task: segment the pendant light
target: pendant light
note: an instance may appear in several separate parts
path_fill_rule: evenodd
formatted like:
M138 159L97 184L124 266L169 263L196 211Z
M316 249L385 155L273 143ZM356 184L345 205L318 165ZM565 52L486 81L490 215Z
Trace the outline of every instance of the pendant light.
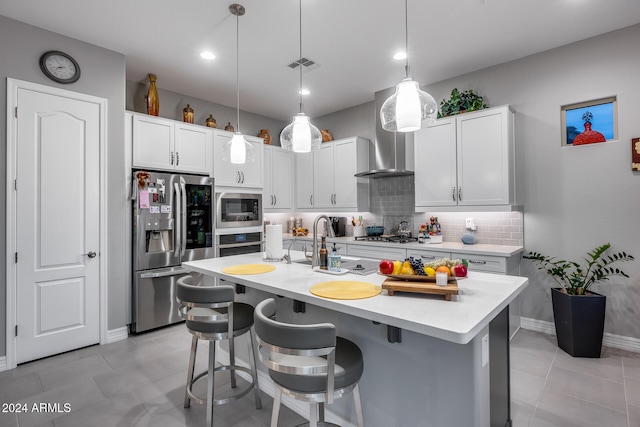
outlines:
M405 61L405 66L406 78L397 85L395 93L384 102L380 111L381 123L384 130L396 132L410 132L415 131L421 128L423 123L427 126L435 124L438 108L436 101L429 93L420 90L419 83L410 78L410 70L408 56L408 8L407 4L408 0L405 0L405 51L407 55Z
M300 111L293 119L292 123L285 127L281 133L280 138L282 148L286 150L291 150L297 153L304 153L319 149L322 141L322 137L320 131L310 122L310 118L303 113L302 106L302 70L303 64L299 62L299 101ZM299 49L300 59L302 59L302 0L299 0L299 20L300 24L299 37Z
M226 143L223 149L223 160L228 161L234 164L242 164L254 161L255 157L253 146L246 141L240 130L239 85L239 16L243 16L246 10L241 4L233 4L229 6L230 12L236 16L236 39L237 45L236 68L237 103L237 119L235 132L230 142Z

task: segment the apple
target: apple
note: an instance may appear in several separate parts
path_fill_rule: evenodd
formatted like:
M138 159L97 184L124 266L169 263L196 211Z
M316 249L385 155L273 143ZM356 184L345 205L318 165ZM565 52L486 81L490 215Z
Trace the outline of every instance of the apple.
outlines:
M388 275L388 274L392 274L394 269L394 265L393 261L385 259L385 260L380 261L379 268L380 273Z
M455 277L466 277L467 275L467 267L463 264L457 264L452 267L452 272Z

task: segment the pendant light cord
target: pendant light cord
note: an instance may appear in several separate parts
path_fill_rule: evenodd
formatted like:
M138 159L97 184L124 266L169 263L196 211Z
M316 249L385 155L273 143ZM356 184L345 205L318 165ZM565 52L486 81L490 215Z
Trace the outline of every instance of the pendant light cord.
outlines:
M409 78L410 76L409 58L408 51L408 0L405 0L405 52L406 56L405 61L405 66L406 78Z
M236 131L240 134L240 130L239 95L239 13L236 13L236 48L237 53L236 58L236 75L237 97L237 122Z
M299 101L300 113L304 112L303 111L303 104L302 97L303 99L302 90L302 69L303 65L300 61L302 58L302 0L299 0Z

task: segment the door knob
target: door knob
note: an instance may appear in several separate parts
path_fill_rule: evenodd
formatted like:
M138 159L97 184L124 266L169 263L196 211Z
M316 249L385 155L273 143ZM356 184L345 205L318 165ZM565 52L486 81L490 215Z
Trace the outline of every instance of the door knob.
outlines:
M89 257L90 258L95 258L97 254L96 253L95 251L91 251L86 254L83 254Z

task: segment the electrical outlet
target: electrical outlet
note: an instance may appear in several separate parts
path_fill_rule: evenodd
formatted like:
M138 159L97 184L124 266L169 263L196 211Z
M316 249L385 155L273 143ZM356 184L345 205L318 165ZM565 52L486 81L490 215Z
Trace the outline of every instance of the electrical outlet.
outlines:
M466 229L475 231L477 229L474 218L470 217L471 218L466 218Z

